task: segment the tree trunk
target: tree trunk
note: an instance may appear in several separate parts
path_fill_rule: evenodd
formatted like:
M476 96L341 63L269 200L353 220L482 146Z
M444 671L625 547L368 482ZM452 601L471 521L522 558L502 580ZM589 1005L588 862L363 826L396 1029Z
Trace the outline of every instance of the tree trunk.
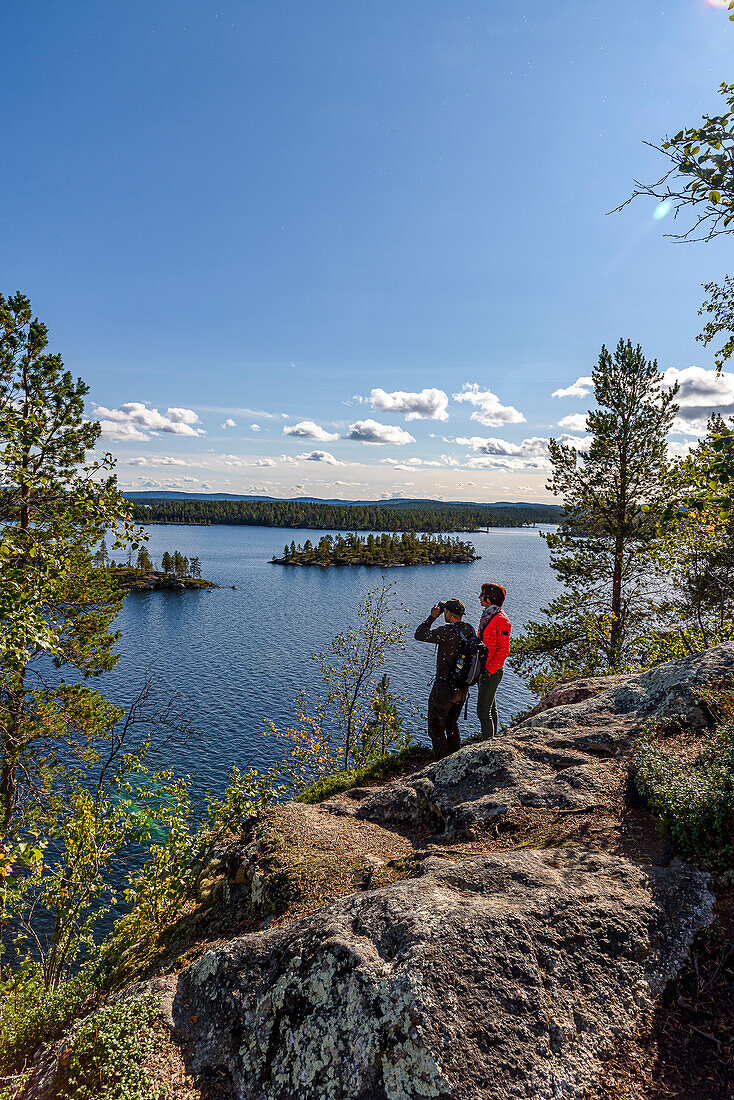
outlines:
M615 541L612 583L611 610L612 620L610 632L609 653L609 661L610 669L618 671L621 661L621 648L623 632L622 613L622 577L624 546L624 537L622 532L618 530Z

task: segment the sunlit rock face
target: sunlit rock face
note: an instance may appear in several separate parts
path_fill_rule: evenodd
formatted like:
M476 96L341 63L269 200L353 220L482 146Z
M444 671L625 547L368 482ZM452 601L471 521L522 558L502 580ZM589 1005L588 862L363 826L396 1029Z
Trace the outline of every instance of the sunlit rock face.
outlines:
M578 702L548 708L488 742L471 744L401 781L367 792L364 799L351 805L337 800L331 810L382 823L426 825L447 836L465 836L519 807L580 811L593 807L618 782L619 760L627 757L633 741L645 722L651 719L678 720L700 729L712 720L700 698L701 689L734 677L734 646L722 645L682 660L672 661L637 676L610 679L609 686Z
M193 1070L225 1072L242 1100L418 1100L425 1097L459 1100L578 1098L599 1076L605 1055L634 1036L670 978L678 972L696 931L710 923L712 901L703 875L677 859L665 866L646 866L631 859L577 846L542 850L513 850L453 859L417 851L412 878L348 896L303 919L238 938L203 957L179 976L172 1005L176 1032ZM592 807L619 779L635 735L648 719L681 719L701 729L711 722L699 689L734 676L734 647L724 646L611 684L580 702L549 708L489 744L475 744L404 779L324 805L323 810L392 825L428 825L444 837L470 835L519 806L577 812Z
M676 860L667 868L641 868L623 859L578 848L504 853L459 860L426 857L416 878L346 899L300 922L241 938L205 956L180 976L173 1008L174 1023L195 1071L225 1069L239 1098L262 1100L299 1096L306 1100L410 1100L414 1098L572 1098L597 1077L601 1060L619 1040L631 1035L687 952L694 932L710 920L711 904L704 876Z

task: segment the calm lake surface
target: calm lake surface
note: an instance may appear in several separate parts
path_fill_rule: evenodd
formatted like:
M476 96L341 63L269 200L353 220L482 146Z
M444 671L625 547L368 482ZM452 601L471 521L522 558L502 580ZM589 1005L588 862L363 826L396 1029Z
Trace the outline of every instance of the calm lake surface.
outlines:
M266 716L282 727L291 719L293 701L300 687L316 688L320 680L311 653L327 647L333 635L353 624L358 603L366 591L380 582L380 569L363 567L321 568L274 566L268 561L286 542L318 538L325 532L232 526L148 526L148 550L158 566L164 550L200 557L203 576L224 587L212 590L129 594L119 618L121 658L114 672L104 676L98 685L119 703L133 697L149 667L160 687L183 694L199 735L155 762L191 776L195 790L221 791L233 763L241 767L267 765L283 751L275 738L262 736ZM506 607L516 633L546 603L555 586L546 546L537 529L497 529L468 536L482 559L470 565L414 566L387 570L409 622L407 650L395 653L387 668L394 694L415 699L424 713L435 661L435 647L413 641L412 632L436 601L458 595L467 607L467 620L477 627L480 611L478 595L482 581L502 582L508 592ZM506 718L527 706L531 698L519 678L507 668L498 695L501 717ZM462 737L479 732L474 706L477 689L472 689L467 722L461 721ZM417 740L428 741L422 721L413 717L408 723Z

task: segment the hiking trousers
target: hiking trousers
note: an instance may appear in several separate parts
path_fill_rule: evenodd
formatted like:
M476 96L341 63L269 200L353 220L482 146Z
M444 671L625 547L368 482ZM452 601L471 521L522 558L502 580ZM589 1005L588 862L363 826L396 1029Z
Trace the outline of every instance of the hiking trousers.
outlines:
M442 758L458 750L461 744L458 720L467 694L466 690L458 692L444 681L436 680L431 691L428 702L428 730L436 757Z
M495 737L499 727L499 719L496 698L496 693L503 675L503 667L490 674L485 670L479 683L477 702L477 713L480 723L482 740Z

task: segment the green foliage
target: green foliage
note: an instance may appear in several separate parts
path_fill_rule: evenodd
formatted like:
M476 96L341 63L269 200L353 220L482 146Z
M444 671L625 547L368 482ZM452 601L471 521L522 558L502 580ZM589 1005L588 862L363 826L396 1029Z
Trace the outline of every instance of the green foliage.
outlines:
M79 976L61 983L56 990L48 991L37 968L29 967L6 980L0 988L2 995L0 1002L0 1080L21 1071L41 1047L55 1042L64 1032L94 995L94 990L86 976Z
M635 751L636 785L652 809L663 819L683 854L700 859L715 867L730 868L734 857L734 721L730 720L705 738L693 761L683 752L671 752L653 731L639 738Z
M715 355L715 365L718 372L722 370L725 363L729 361L734 353L734 277L727 275L722 284L711 282L704 284L704 288L709 296L704 302L699 310L699 316L709 315L709 319L706 323L702 332L696 337L705 347L722 335L726 333L726 339Z
M360 767L341 770L326 777L296 795L294 801L313 804L324 800L353 787L371 783L377 783L397 777L431 762L434 758L432 750L424 746L410 745L400 751L386 754Z
M723 441L734 442L734 435L718 416L713 416L709 422L707 434L672 471L671 496L684 502L673 522L662 532L658 542L656 566L666 583L661 587L645 644L640 646L640 662L645 666L689 654L734 639L734 515L723 507L722 492L727 488L719 481Z
M409 501L396 504L335 505L303 501L233 501L184 499L180 500L162 500L151 498L132 502L133 518L140 523L218 524L353 531L405 531L446 532L557 523L561 517L560 509L554 505L513 505L500 507L474 504L455 505L437 501Z
M668 159L670 166L663 176L651 185L637 182L633 193L619 209L636 197L647 196L672 205L676 217L682 212L692 214L693 223L686 232L672 235L686 240L709 240L718 235L734 232L732 221L734 214L734 84L721 83L719 89L727 107L721 115L703 115L699 124L681 130L673 136L666 137L660 145L651 145Z
M335 635L327 650L312 655L321 673L322 691L310 699L302 689L296 700L296 717L293 726L282 730L266 718L267 732L287 743L288 749L275 770L296 791L303 790L336 771L364 764L379 755L382 746L381 733L385 734L385 747L402 748L409 743L409 735L402 730L402 722L389 714L394 705L386 678L378 683L376 677L394 648L405 648L406 626L395 617L401 606L395 604L395 585L388 584L383 574L381 583L366 593L358 607L354 626Z
M73 1036L70 1048L63 1056L61 1073L63 1081L57 1088L58 1100L161 1100L168 1093L164 1086L152 1087L145 1071L145 1061L154 1050L154 1037L150 1027L159 1012L155 998L123 1001L102 1009L83 1021Z
M674 390L663 391L656 362L646 360L641 348L621 339L612 355L603 347L592 377L597 408L587 413L588 451L550 440L551 477L547 489L562 498L567 523L556 532L544 535L562 592L541 610L545 620L528 622L523 635L514 643L511 665L522 673L530 673L529 686L540 693L559 680L635 668L661 582L655 570L655 557L662 531L676 513L670 501L666 437L676 411Z
M323 536L315 549L307 539L307 546L285 547L283 557L272 559L273 563L291 565L375 565L386 567L398 565L431 564L454 562L471 562L478 559L472 544L449 536L416 535L414 531L404 532L400 538L385 533L360 537L355 534Z
M130 876L123 896L129 909L115 924L90 964L96 980L106 989L115 988L134 977L158 949L161 934L179 918L187 903L194 895L201 868L206 865L212 852L225 834L239 832L249 817L272 803L279 792L273 773L259 774L253 768L244 773L234 766L222 797L208 796L203 820L198 820L187 783L171 783L166 789L167 803L158 814L153 842L148 844L148 856L142 868Z

